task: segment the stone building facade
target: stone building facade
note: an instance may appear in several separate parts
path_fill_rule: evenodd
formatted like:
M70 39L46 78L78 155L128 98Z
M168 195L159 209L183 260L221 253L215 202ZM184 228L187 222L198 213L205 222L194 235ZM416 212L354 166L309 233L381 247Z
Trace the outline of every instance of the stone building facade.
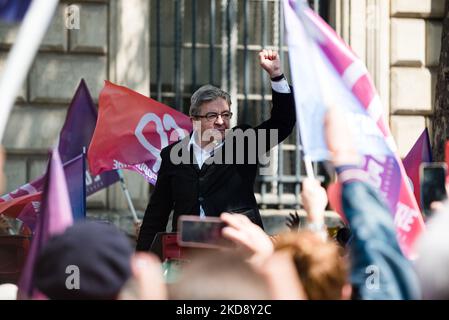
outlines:
M56 138L63 123L68 105L81 78L85 79L96 102L105 79L128 87L145 95L154 95L149 89L155 85L152 59L154 43L151 18L156 0L84 0L70 1L62 0L18 98L12 113L2 142L7 154L6 170L7 180L7 189L11 190L39 176L45 168L48 149L55 144ZM379 92L401 156L405 155L429 121L434 98L435 76L440 50L442 20L446 0L330 0L319 2L328 7L328 21L363 60L371 73ZM114 219L129 217L126 203L118 184L87 198L89 212L115 212ZM142 213L148 200L149 188L142 178L133 173L127 172L125 177L136 208ZM17 32L17 27L0 24L0 72ZM80 12L80 29L68 29L66 22L66 7L75 4ZM217 11L229 0L217 0ZM271 6L275 6L278 0L266 0ZM162 6L167 5L169 1L159 1ZM192 0L172 0L182 3ZM198 0L199 6L205 0ZM255 3L263 0L249 0Z

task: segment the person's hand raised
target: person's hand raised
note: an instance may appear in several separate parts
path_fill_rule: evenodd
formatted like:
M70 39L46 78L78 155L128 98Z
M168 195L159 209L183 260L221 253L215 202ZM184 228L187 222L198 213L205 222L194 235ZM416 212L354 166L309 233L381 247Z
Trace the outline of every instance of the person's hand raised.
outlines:
M317 223L324 224L324 217L325 209L327 205L328 201L326 190L321 186L319 181L314 179L306 178L303 182L303 186L301 194L302 199L304 208L307 214L307 219L309 223Z
M251 222L246 216L239 214L222 213L220 217L227 225L227 226L223 228L222 233L223 237L235 243L239 249L245 253L249 257L248 261L257 267L261 266L266 259L273 253L274 248L269 236L257 225Z
M280 58L277 52L273 50L267 50L265 49L259 52L259 59L261 67L269 74L270 78L273 78L281 75L282 74Z

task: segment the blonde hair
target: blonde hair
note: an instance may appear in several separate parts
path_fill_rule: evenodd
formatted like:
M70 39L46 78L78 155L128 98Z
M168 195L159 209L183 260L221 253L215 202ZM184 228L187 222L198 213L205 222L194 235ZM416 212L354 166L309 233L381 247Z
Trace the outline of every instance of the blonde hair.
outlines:
M275 243L275 251L288 251L291 255L300 279L309 299L316 300L334 300L342 298L342 290L348 279L348 263L343 256L341 249L335 243L329 242L324 242L321 238L311 231L302 231L298 233L288 233L280 236Z

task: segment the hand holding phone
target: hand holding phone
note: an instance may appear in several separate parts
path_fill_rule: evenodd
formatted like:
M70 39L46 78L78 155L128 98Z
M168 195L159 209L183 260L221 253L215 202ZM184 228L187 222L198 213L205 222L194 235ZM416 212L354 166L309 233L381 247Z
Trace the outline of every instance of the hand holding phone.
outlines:
M222 237L222 230L226 225L219 217L206 217L202 218L197 216L186 216L180 216L178 222L178 244L184 247L207 248L218 248L229 247L231 243Z

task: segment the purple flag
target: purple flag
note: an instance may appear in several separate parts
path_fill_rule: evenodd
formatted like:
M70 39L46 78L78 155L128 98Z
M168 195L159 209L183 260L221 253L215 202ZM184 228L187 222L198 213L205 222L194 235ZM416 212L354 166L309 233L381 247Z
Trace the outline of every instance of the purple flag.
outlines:
M35 234L33 238L27 259L19 281L18 299L27 299L35 297L38 293L33 284L33 269L38 255L41 250L50 237L64 232L66 228L73 223L71 208L66 179L60 157L57 149L54 149L50 159L47 171L47 177L42 197L42 209L38 220Z
M16 205L3 207L2 203L6 204L10 201L24 196L41 192L45 182L45 175L0 198L0 213L7 215L5 216L16 217L20 220L34 232L40 208L40 200L33 197L29 197L28 204L24 206L21 201ZM86 214L85 177L85 156L82 154L64 164L64 171L68 186L73 216L74 220L84 219Z
M86 212L85 179L84 175L85 171L85 158L84 154L79 155L79 156L64 164L64 171L67 183L73 217L74 221L82 220L86 217ZM41 202L38 200L31 200L24 208L16 218L20 220L34 232L37 220L40 212ZM45 179L45 175L41 180L42 184Z
M70 104L64 125L61 131L59 143L59 151L63 163L64 163L76 157L89 147L96 125L98 113L84 79L82 79ZM93 177L89 172L86 172L86 192L88 196L120 180L116 171L109 171Z
M66 119L60 134L58 148L63 164L77 157L83 153L83 149L88 147L90 143L96 124L97 116L97 110L84 80L81 81L71 102L67 114ZM86 195L88 196L120 180L117 171L111 171L103 173L97 176L93 176L86 170ZM0 202L8 201L24 195L37 193L42 190L42 183L44 180L44 175L37 179L24 185L0 198ZM27 221L31 218L25 213Z
M22 20L26 13L31 2L31 0L0 0L0 19L9 22L16 22Z
M416 198L417 202L421 209L420 192L420 178L419 171L421 163L432 162L432 156L429 135L426 127L409 152L402 161L407 174L413 186L413 191Z
M64 164L64 171L67 183L68 190L72 212L74 221L76 221L85 219L86 215L86 196L85 179L86 167L85 154L82 154L77 157Z

